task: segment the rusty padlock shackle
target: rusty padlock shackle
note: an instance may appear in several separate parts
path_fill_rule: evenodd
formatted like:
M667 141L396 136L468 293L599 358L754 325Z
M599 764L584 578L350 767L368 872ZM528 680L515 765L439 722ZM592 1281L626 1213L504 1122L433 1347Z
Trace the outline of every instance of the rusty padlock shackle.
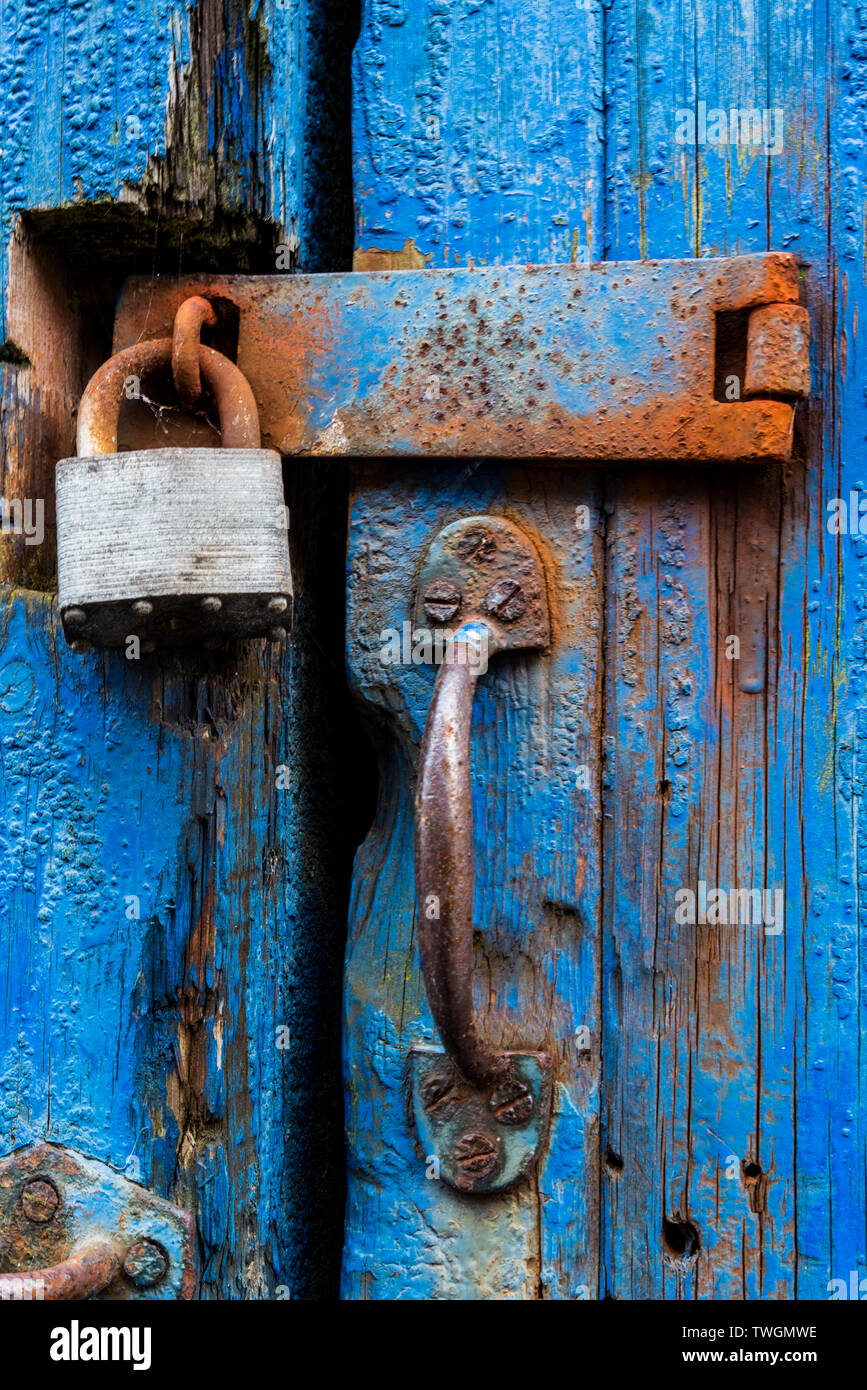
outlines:
M118 419L126 381L130 375L146 376L174 365L181 326L197 334L202 321L209 321L193 297L178 309L175 337L140 342L108 359L90 379L81 400L77 428L77 453L80 458L117 453ZM237 366L223 354L199 342L192 367L191 343L180 340L179 393L186 402L198 397L198 375L213 397L218 409L222 447L228 449L257 449L261 446L257 404L250 385ZM211 306L202 301L212 313Z
M172 372L177 395L183 411L193 411L201 399L202 389L199 353L202 326L216 327L217 315L211 303L201 295L194 295L183 301L176 312L173 329Z

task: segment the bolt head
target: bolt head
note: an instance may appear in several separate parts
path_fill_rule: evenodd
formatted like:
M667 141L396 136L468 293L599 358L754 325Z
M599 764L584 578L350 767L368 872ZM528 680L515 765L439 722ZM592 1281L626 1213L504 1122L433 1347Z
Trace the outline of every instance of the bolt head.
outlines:
M210 614L219 612L222 607L222 600L216 596L209 596L202 599L201 603L201 607L204 612Z
M147 654L153 653L156 649L156 643L152 641L145 641L140 644L140 652Z
M77 639L70 643L70 650L76 654L85 654L93 651L93 644L83 639Z
M269 637L273 641L284 641L288 635L287 629L281 626L276 626L270 629Z
M474 563L491 561L497 553L498 548L497 537L491 532L483 528L474 528L464 533L459 540L456 549L462 559L470 561Z
M23 1212L29 1221L39 1224L45 1224L52 1220L60 1204L59 1194L53 1184L43 1179L30 1181L24 1188L21 1196Z
M520 585L516 580L507 577L498 581L487 594L484 605L488 614L505 622L513 622L526 611L526 600Z
M533 1097L527 1085L516 1077L509 1077L493 1091L489 1099L489 1107L497 1122L504 1125L518 1125L530 1120L534 1107Z
M461 591L455 584L446 579L437 579L430 584L424 594L423 603L426 616L432 624L442 625L452 620L459 611L462 599Z
M86 610L80 607L74 606L64 610L63 615L63 619L66 624L70 626L79 626L86 621Z
M421 1095L422 1103L427 1113L435 1115L441 1121L449 1120L458 1110L460 1103L460 1096L453 1076L436 1073L425 1080Z
M153 611L153 604L147 600L138 600L132 604L131 610L134 616L141 618L145 618L151 615Z
M268 603L268 609L270 612L279 613L285 612L288 606L288 598L281 596L275 596L270 599Z
M471 1189L478 1182L493 1173L499 1162L499 1151L497 1142L490 1136L479 1133L466 1133L459 1138L454 1147L452 1156L457 1170L456 1185L465 1190Z
M123 1272L129 1280L139 1288L151 1287L160 1281L167 1272L169 1265L168 1257L162 1248L154 1242L146 1239L135 1242L128 1250L123 1263Z

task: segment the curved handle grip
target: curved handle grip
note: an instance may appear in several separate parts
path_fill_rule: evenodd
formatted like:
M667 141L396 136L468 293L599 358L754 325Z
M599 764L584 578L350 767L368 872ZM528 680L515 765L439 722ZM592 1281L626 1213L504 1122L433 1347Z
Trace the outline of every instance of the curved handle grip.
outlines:
M476 1086L492 1086L508 1072L508 1059L481 1039L475 1020L473 1002L473 914L474 876L470 762L470 734L473 698L480 662L470 660L472 647L485 642L490 653L501 645L493 628L482 622L466 622L453 635L454 662L440 667L422 741L415 819L415 872L419 904L418 931L422 967L429 1003L444 1046L464 1076Z
M120 1255L112 1244L103 1240L91 1240L75 1250L67 1260L55 1265L16 1274L0 1274L0 1300L43 1300L48 1301L83 1300L107 1287L118 1273L121 1263Z

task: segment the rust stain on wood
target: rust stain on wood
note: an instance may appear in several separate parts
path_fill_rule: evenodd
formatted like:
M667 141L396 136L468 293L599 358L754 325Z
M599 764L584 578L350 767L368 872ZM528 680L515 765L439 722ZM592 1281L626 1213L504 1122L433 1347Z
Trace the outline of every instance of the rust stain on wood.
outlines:
M408 238L400 250L390 250L376 247L356 248L353 255L353 272L413 269L424 269L433 261L433 254L420 252L412 239Z

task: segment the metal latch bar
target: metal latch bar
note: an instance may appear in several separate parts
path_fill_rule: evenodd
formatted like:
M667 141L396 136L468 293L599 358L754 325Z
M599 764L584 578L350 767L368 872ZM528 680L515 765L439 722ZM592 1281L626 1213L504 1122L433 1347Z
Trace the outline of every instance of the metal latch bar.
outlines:
M286 454L421 455L600 460L703 459L721 462L790 456L795 402L809 392L808 313L798 306L798 267L793 255L777 252L731 258L348 273L310 276L189 276L177 279L134 278L126 283L118 306L114 350L169 334L179 303L191 294L233 303L240 311L237 360L258 401L264 444ZM723 401L714 397L717 315L748 311L746 376Z

